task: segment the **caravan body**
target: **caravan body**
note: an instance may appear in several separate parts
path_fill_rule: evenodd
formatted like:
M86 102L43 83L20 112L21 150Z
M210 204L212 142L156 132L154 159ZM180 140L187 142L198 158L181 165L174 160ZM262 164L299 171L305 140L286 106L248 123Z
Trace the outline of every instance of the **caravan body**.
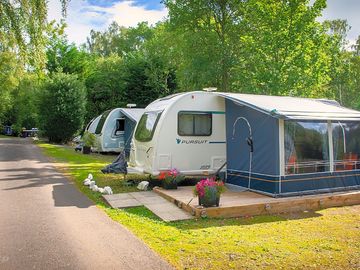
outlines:
M130 164L137 171L154 175L158 175L161 171L166 171L174 168L178 169L181 173L188 175L207 175L215 172L224 164L226 155L225 128L225 104L224 99L211 93L198 91L178 94L159 99L147 106L144 113L138 123L133 137L130 155Z
M130 144L134 129L138 120L141 116L144 110L145 109L137 109L118 108L106 111L100 116L96 118L93 122L98 122L94 131L92 123L89 128L89 131L93 133L97 136L97 144L95 150L99 152L120 152L124 150L129 154L130 148Z

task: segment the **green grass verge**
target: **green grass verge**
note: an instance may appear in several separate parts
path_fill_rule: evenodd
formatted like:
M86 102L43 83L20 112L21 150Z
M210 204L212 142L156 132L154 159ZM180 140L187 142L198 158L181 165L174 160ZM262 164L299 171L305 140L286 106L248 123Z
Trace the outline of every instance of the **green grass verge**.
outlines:
M82 185L83 180L89 172L93 173L99 186L110 185L115 192L126 192L135 189L124 186L122 176L103 176L98 170L110 162L114 157L95 155L83 155L72 150L43 143L38 143L46 155L53 158L55 162L64 163L67 172L79 188L114 220L125 226L178 269L316 269L360 269L360 206L327 209L315 212L307 212L291 215L267 216L227 219L204 219L167 223L160 220L144 207L140 207L123 210L111 209L104 204L100 196Z
M15 138L13 136L9 136L1 134L0 133L0 138L4 138L8 139Z

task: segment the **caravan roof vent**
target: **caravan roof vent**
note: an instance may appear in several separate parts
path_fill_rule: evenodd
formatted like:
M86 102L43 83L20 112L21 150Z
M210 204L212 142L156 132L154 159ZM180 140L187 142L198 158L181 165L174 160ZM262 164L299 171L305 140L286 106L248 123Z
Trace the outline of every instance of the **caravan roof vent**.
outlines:
M209 92L213 92L217 91L217 88L215 87L206 87L208 88L203 88L203 90Z
M135 104L127 104L126 107L128 108L132 108L138 106Z

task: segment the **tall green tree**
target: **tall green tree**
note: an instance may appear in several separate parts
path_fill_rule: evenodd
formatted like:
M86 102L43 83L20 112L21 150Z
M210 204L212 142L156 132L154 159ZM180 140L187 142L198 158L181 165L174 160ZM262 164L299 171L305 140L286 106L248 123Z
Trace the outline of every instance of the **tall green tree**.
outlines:
M18 64L17 58L15 54L10 52L0 52L0 101L1 99L0 106L0 120L2 119L5 112L11 107L13 100L13 93L19 83L19 79L20 79L24 72L21 65Z
M18 133L24 128L29 129L39 126L39 112L38 108L39 102L39 98L41 91L41 86L42 80L35 74L29 74L24 75L20 80L19 84L13 92L13 100L12 108L8 111L7 116L8 124L12 124L12 129Z
M87 109L86 120L89 120L94 117L111 108L122 107L126 105L126 100L124 96L125 86L124 87L123 72L124 68L123 59L114 54L107 57L102 57L98 58L93 62L92 67L85 81L87 92Z
M153 27L150 27L147 22L143 22L139 23L136 27L130 27L128 28L120 26L115 22L112 22L108 28L103 32L91 30L90 35L87 39L86 47L88 51L94 54L101 56L108 56L112 54L116 54L120 56L124 56L128 53L138 51L142 48L143 45L146 41L151 39L153 34Z
M337 50L332 51L333 62L331 66L330 73L331 80L327 86L328 92L331 93L333 98L339 101L342 105L354 108L360 108L360 98L358 94L360 90L360 85L358 79L360 72L360 58L357 52L356 44L353 50L349 50L347 35L351 27L349 25L346 20L333 20L331 21L325 21L324 26L337 45Z
M192 1L186 0L165 0L164 2L169 10L169 19L171 30L174 34L173 41L180 46L178 56L183 64L180 68L179 77L185 82L183 86L188 88L195 87L216 86L223 91L229 91L230 84L231 70L238 59L237 55L241 52L241 45L239 41L243 30L242 19L244 7L244 1L234 0L196 0ZM202 77L203 73L208 76Z
M40 68L44 67L45 61L45 57L44 50L46 42L47 12L47 7L48 1L44 0L2 0L0 3L0 51L6 51L19 52L20 59L25 63L27 63L36 68ZM69 0L58 0L62 3L63 9L63 13L65 13L66 5Z
M48 42L46 48L46 67L47 71L51 74L58 71L62 71L64 73L73 74L77 74L79 78L84 79L87 74L92 57L84 50L86 49L79 48L73 43L70 44L64 31L66 27L66 25L63 21L55 25L54 21L49 24L48 29Z
M247 0L245 8L243 22L246 26L244 34L239 41L243 44L242 54L238 56L240 60L236 66L233 84L233 88L242 92L258 93L271 95L318 96L324 96L324 85L330 80L329 72L332 62L332 51L334 44L331 36L327 35L325 29L316 20L326 6L326 0L315 0L311 5L309 0L280 1L276 0Z

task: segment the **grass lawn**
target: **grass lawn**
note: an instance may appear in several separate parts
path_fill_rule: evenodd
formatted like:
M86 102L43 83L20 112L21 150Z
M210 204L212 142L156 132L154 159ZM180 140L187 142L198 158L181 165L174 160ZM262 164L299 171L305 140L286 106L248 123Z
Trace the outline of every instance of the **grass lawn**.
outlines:
M0 133L0 138L4 138L8 139L15 138L13 136L9 136L1 134Z
M244 218L222 219L203 219L168 223L160 220L144 207L140 207L123 210L112 209L104 204L99 194L91 191L82 185L83 180L89 172L93 173L98 186L110 185L115 192L127 192L135 189L123 185L123 180L121 176L103 175L98 171L116 157L112 156L83 155L70 149L43 143L38 143L46 155L52 158L75 183L79 188L114 220L124 225L178 269L301 269L360 269L360 206L333 208L319 211L273 216L263 216ZM128 176L128 179L142 180L137 176Z

